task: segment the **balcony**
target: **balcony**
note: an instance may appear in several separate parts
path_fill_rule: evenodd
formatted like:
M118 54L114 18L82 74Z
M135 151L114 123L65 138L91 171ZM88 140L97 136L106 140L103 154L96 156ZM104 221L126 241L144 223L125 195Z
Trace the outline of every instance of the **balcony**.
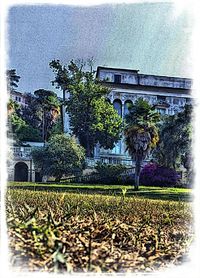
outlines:
M32 159L31 153L32 149L31 147L11 147L11 150L15 159L19 159L28 160Z

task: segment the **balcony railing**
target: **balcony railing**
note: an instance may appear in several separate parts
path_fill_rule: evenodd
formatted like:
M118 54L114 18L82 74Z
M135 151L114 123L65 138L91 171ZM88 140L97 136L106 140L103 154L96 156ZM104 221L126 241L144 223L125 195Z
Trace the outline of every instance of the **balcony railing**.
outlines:
M18 158L19 160L19 158L24 159L30 159L32 158L31 153L32 148L30 147L11 147L11 150L13 154L14 158Z

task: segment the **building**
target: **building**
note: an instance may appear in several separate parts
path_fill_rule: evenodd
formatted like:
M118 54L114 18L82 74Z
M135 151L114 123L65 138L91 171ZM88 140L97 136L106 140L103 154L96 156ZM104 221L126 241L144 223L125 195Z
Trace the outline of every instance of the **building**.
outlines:
M23 93L12 90L11 90L10 94L10 98L14 101L20 105L25 106L27 105L26 100L26 94L23 94Z
M158 112L162 114L172 115L182 110L186 104L192 102L191 90L192 88L192 80L187 78L174 77L140 74L138 70L123 69L104 67L99 66L97 69L97 77L99 81L103 85L111 89L108 96L109 100L122 118L128 113L128 106L134 103L138 98L142 98L148 101L152 105L154 105ZM39 144L42 146L44 143L24 142L23 146L15 146L12 143L12 151L13 159L10 159L11 163L8 168L8 179L18 181L40 181L41 177L35 168L31 156L31 148ZM89 158L87 161L89 166L93 166L98 161L99 161L111 164L117 164L132 165L133 163L127 152L125 151L126 147L122 138L115 146L112 150L105 150L97 145L94 151L94 159L90 160ZM12 98L19 103L23 104L25 101L20 94L13 95ZM65 132L69 132L69 117L66 112L65 119Z
M36 169L32 158L31 153L33 147L43 147L45 143L39 142L24 142L19 146L14 143L16 142L12 142L11 143L12 139L9 139L9 146L10 146L8 154L8 168L7 166L8 174L8 180L11 181L25 181L38 182L42 180L39 173L38 169Z
M146 100L157 109L160 114L172 115L182 110L186 104L191 103L192 99L191 93L192 85L192 80L187 78L174 77L140 74L138 70L103 67L99 66L97 69L97 77L101 84L107 87L111 90L108 96L109 100L122 118L128 113L128 106L134 103L138 98L142 98ZM116 145L114 149L108 150L101 149L97 147L95 151L95 157L106 163L119 163L131 165L132 163L131 159L125 149L126 149L123 138Z

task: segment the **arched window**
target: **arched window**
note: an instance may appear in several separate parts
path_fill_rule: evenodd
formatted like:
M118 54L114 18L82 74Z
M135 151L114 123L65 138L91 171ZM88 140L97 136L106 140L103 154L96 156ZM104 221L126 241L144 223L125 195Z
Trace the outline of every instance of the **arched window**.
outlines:
M121 100L117 99L115 101L114 99L113 105L115 109L122 118L122 105Z
M129 106L130 108L133 104L132 101L128 100L126 102L125 100L124 107L124 115L127 115L129 112Z

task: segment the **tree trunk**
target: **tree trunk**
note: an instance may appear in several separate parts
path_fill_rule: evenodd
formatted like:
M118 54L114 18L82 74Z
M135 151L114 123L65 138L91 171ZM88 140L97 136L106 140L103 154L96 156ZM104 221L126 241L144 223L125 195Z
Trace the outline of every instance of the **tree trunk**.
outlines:
M55 179L55 182L60 182L60 181L62 177L62 175L58 175Z
M65 102L66 98L65 97L65 89L63 89L63 104L61 106L61 110L62 124L62 128L64 134L65 131Z
M89 139L89 135L90 134L86 133L86 155L87 157L91 157L91 152Z
M139 182L141 167L141 161L138 159L136 159L135 174L135 181L134 190L138 191L139 189Z
M42 135L43 141L45 144L45 113L43 110L42 121Z

